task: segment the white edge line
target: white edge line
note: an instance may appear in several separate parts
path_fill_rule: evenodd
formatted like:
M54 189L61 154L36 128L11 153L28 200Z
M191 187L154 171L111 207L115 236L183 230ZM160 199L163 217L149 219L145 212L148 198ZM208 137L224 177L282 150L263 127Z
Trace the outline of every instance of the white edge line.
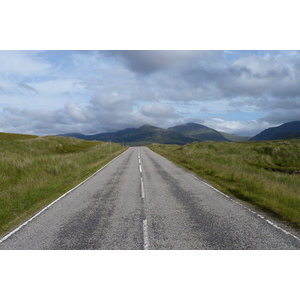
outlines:
M49 208L57 202L63 198L74 190L83 184L91 178L101 171L118 158L130 149L127 149L127 150L123 152L105 165L100 169L86 179L70 190L61 196L57 199L52 202L37 213L32 217L20 225L15 229L8 234L6 235L0 240L0 244L3 242L15 233L25 226L30 222L37 217L43 212Z
M294 238L300 241L300 238L299 238L293 234L288 231L285 230L279 226L267 219L266 220L267 224L268 223L279 230L280 230L286 234L286 235L290 235Z
M262 219L263 219L269 224L274 227L283 232L287 235L289 235L296 239L300 241L300 238L296 236L290 232L285 230L279 226L265 218L260 214L256 212L251 210L241 203L233 199L229 196L225 194L216 188L202 180L198 177L191 173L192 172L187 171L188 174L201 182L225 197L234 202L247 209ZM158 155L164 159L178 167L179 166L174 163L173 163L164 157L160 155L152 150L148 148L149 150ZM185 170L184 168L183 170Z
M255 211L247 207L243 204L236 201L216 188L205 182L201 180L202 183L203 183L207 186L216 191L220 194L224 196L234 202L245 208L249 211L262 219L265 219L265 221L272 226L286 234L291 236L299 241L300 241L300 238L299 238L290 232L284 229L267 219L263 216ZM195 176L192 174L190 175L198 180L200 180L200 179Z
M206 182L203 181L204 184L212 189L216 191L220 194L224 196L229 199L231 198L226 194L222 192L216 188L212 186L211 185L206 183Z
M144 245L144 250L149 250L149 240L148 229L147 220L143 220L143 229Z

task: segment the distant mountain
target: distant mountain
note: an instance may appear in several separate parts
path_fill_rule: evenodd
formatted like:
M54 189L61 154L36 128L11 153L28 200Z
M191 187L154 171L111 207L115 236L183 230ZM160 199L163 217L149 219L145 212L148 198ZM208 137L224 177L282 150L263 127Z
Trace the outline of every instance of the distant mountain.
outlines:
M234 142L238 142L247 141L252 137L250 136L240 136L232 134L230 134L222 132L219 131L220 134L224 136L224 137L230 141Z
M181 145L197 141L195 138L189 137L177 132L172 131L149 125L144 125L139 128L128 128L120 131L114 132L102 133L94 135L85 135L76 133L64 134L59 136L74 137L81 139L89 140L110 141L118 143L129 143L132 145L145 145L153 143L170 144L177 144Z
M300 121L295 121L291 122L285 123L277 127L272 127L265 130L250 139L250 140L254 141L265 140L275 140L282 139L295 138L300 136Z
M153 143L168 144L176 144L183 145L189 143L205 141L216 141L223 142L248 140L248 138L219 132L213 129L197 123L188 123L164 129L146 124L138 128L129 128L114 132L101 133L93 135L86 135L78 133L63 134L59 136L72 137L80 139L88 140L111 141L117 143L130 143L131 146L146 145Z
M187 123L185 124L176 126L168 128L168 130L170 130L181 133L187 136L193 137L199 141L208 141L206 140L213 141L217 141L226 142L231 141L225 137L219 132L211 128L195 123Z

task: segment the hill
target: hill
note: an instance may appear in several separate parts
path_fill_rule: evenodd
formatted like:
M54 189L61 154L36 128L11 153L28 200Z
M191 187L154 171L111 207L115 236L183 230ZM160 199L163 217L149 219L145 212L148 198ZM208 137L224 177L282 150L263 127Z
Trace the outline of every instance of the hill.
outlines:
M0 140L3 141L8 141L21 140L37 138L39 136L31 135L20 134L8 133L0 132Z
M252 141L269 140L273 140L286 139L298 137L300 136L300 121L294 121L292 122L288 122L276 127L272 127L265 130L250 139Z
M81 182L119 154L126 149L119 144L87 141L74 138L70 138L54 136L37 137L17 134L0 133L0 166L1 172L0 189L1 193L0 200L0 236L23 220L27 219L31 215L40 210L45 206Z

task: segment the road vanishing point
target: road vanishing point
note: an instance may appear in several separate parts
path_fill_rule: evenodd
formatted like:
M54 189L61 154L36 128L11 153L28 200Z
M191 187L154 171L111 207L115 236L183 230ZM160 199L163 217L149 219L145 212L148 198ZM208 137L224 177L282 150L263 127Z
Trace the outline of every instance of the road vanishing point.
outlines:
M245 203L222 193L202 179L179 167L145 147L131 147L81 184L53 202L37 214L8 234L0 239L0 249L13 249L84 250L158 250L187 249L191 250L244 249L300 249L300 237L298 232L266 214L259 211Z

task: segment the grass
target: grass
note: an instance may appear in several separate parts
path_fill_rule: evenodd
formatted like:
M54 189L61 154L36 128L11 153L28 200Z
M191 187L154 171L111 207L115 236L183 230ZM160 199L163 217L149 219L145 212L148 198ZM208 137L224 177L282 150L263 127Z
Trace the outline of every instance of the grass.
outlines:
M281 219L287 221L295 227L300 228L300 140L283 140L281 141L243 142L222 143L220 142L206 142L189 144L184 146L152 144L149 148L185 168L193 172L213 184L222 191L230 195L246 201L261 208L263 210L271 212Z
M110 155L110 147L109 143L88 141L70 138L52 136L42 137L7 134L0 133L0 170L1 174L0 181L0 235L2 235L75 186L92 174L112 159L121 153L125 149L121 145L112 143L111 148L112 155Z

